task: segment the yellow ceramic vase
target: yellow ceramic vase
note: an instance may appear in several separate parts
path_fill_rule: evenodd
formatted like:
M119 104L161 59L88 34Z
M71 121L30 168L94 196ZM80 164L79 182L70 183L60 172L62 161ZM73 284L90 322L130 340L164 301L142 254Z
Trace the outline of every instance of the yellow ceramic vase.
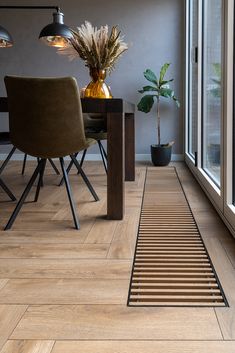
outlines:
M113 97L112 96L110 89L104 81L106 77L106 70L99 70L95 68L91 68L90 71L90 75L92 79L92 80L88 85L85 90L84 96L87 98L104 98L108 99Z

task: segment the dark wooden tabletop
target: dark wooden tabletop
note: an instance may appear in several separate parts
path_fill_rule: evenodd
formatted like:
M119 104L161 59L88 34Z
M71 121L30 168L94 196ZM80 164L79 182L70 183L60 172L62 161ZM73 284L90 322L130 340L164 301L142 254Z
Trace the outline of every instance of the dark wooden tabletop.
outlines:
M109 112L116 113L134 113L135 111L135 105L124 100L120 98L108 99L81 98L82 108L83 112L86 113L111 113ZM8 112L7 97L0 97L0 112Z

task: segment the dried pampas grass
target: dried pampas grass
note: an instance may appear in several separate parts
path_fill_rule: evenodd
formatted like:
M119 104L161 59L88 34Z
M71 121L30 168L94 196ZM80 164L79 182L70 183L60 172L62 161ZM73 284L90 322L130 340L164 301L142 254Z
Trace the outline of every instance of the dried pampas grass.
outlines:
M64 48L60 48L58 51L59 54L67 55L71 61L72 60L78 57L85 61L85 65L90 68L95 68L99 70L108 70L109 72L113 70L115 63L120 56L128 49L128 45L124 42L123 37L117 27L118 26L113 26L109 36L108 30L108 26L102 26L98 29L92 26L91 22L86 21L77 31L71 30L73 34L73 38L69 40L69 45Z

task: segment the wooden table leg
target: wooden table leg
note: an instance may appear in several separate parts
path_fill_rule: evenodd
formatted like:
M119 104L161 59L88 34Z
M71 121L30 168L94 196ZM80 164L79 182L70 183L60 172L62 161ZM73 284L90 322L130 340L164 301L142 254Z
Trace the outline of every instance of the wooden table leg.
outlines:
M135 179L135 126L134 113L132 114L126 114L125 119L125 180L128 181L134 181Z
M107 113L107 129L108 133L107 146L108 164L107 187L107 218L110 219L120 220L123 219L124 213L124 114L120 113Z

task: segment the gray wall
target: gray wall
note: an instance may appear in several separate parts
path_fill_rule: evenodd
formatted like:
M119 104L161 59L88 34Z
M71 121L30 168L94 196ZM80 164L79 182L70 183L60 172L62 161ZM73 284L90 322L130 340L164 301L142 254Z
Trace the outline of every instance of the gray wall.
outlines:
M88 0L62 0L58 1L44 1L43 4L51 4L60 5L65 15L65 23L74 28L87 20L97 26L107 23L110 26L118 24L130 46L129 50L123 56L118 63L115 70L106 82L111 86L114 97L122 97L137 104L140 96L136 91L146 83L142 73L147 68L151 68L157 72L162 64L167 61L172 63L168 77L174 77L175 81L173 85L177 96L182 102L183 96L183 80L184 60L183 56L184 40L183 30L184 26L184 0ZM15 10L0 10L0 24L8 29L14 38L15 44L12 48L0 50L1 75L0 85L1 95L6 95L2 77L7 74L39 76L58 76L71 75L77 78L80 86L84 87L89 81L88 71L81 60L69 62L67 57L57 55L54 49L45 46L36 39L42 27L50 22L52 17L50 10L35 11ZM183 109L177 109L173 102L163 101L162 106L162 143L175 139L174 154L181 154L183 149ZM149 153L149 145L156 142L155 113L147 114L136 112L136 153L141 154ZM0 5L23 4L41 4L41 1L27 0L22 1L9 0L0 1ZM0 120L1 128L7 129L7 118ZM90 153L96 153L97 149L92 148Z

